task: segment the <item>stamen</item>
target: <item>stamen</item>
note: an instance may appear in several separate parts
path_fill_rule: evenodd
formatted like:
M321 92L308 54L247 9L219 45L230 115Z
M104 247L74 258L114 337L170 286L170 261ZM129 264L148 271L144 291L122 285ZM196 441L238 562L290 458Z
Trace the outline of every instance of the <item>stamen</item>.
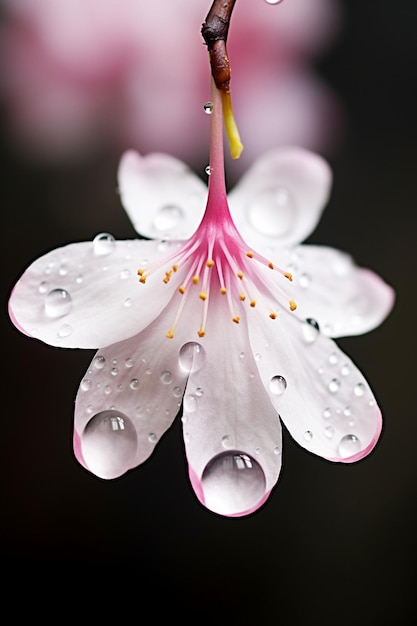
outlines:
M229 143L230 153L233 159L239 158L243 149L243 145L241 141L239 133L234 117L232 107L230 92L221 91L222 100L222 104L224 119L224 123Z
M292 311L296 310L297 306L297 305L294 300L290 300L289 303L290 310Z

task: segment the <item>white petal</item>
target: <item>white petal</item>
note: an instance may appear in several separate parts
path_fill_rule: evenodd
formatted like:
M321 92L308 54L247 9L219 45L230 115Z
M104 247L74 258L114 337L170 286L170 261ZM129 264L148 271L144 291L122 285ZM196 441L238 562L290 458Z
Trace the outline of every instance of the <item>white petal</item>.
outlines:
M307 450L332 461L351 462L361 459L371 451L377 442L382 426L381 414L373 394L362 374L349 358L340 350L333 340L316 331L287 312L274 321L265 316L257 315L257 320L249 325L251 347L258 356L257 364L265 387L271 400L294 439Z
M168 239L184 239L190 237L198 226L204 213L207 197L207 186L183 162L167 154L154 153L144 156L134 151L127 151L121 159L118 172L119 189L122 203L137 232L149 238Z
M272 245L283 247L300 243L315 229L329 196L332 177L329 166L320 156L300 148L283 148L268 152L258 159L246 173L229 195L229 204L234 221L243 238L255 249L262 251Z
M206 336L200 340L201 348L188 380L183 406L183 431L191 482L198 497L206 507L221 515L234 516L245 515L259 508L267 498L278 479L281 466L281 428L278 416L259 378L255 361L248 342L246 325L243 320L239 325L233 323L224 299L221 295L210 311Z
M168 339L165 334L171 322L171 311L166 310L157 320L136 336L103 349L96 353L79 388L76 401L74 431L74 450L79 462L99 477L109 479L119 476L131 468L143 463L153 451L156 444L169 427L179 411L189 370L181 360L182 338Z
M178 245L151 241L117 241L107 238L97 239L93 242L76 243L52 251L35 261L24 273L17 283L11 295L9 303L10 316L17 327L25 333L51 345L60 347L95 348L106 346L134 335L156 318L172 296L172 289L162 283L161 277L151 277L145 285L138 283L137 268L165 254L169 248Z
M288 252L279 251L271 252L273 261L293 274L293 281L288 290L297 305L297 316L303 319L309 318L317 321L323 334L333 337L340 337L365 333L379 326L388 315L393 307L395 296L393 289L372 271L355 265L350 255L335 249L322 246L302 245Z

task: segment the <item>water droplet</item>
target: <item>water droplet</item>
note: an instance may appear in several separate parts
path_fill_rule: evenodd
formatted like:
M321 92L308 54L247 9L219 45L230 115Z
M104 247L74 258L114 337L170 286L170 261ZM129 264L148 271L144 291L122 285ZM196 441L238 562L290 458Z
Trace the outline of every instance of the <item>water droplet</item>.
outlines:
M325 419L329 419L331 417L332 413L331 409L330 408L326 408L323 412L323 416Z
M73 329L70 325L66 324L63 324L58 331L58 337L63 338L65 338L71 335L73 331Z
M240 352L239 356L242 360L245 356L245 353L244 352Z
M199 343L195 342L188 342L182 346L179 352L179 362L182 369L186 372L194 372L199 370L203 364L205 359L205 350Z
M177 386L173 388L173 393L174 397L178 398L182 396L182 391L180 387Z
M157 230L162 231L166 231L171 229L177 226L179 222L183 219L184 215L182 209L175 205L166 205L160 208L154 219L154 225Z
M93 243L93 248L94 254L101 256L107 255L113 252L115 245L115 241L114 237L110 234L106 233L100 233L94 238Z
M333 352L329 357L329 363L333 365L337 364L339 359L337 353Z
M299 279L299 283L302 288L306 288L310 285L311 281L311 279L309 275L305 273L304 273L300 275Z
M231 436L230 435L226 435L222 437L222 444L224 448L231 448L233 444L233 440Z
M118 477L130 468L134 460L137 444L136 430L128 417L119 411L113 409L100 412L89 420L81 437L81 443L83 457L90 471L101 478L110 479Z
M212 113L213 109L213 104L210 102L206 102L204 105L204 111L205 113L210 115Z
M338 449L339 455L343 458L347 458L356 454L361 450L361 445L360 441L356 436L352 434L348 434L342 438L339 444Z
M150 433L148 436L148 441L151 443L156 443L158 440L158 438L156 434L154 433Z
M173 379L172 373L168 371L163 371L160 377L161 382L164 384L171 384Z
M132 358L127 358L125 362L125 366L128 368L131 368L133 366L133 362Z
M306 431L305 431L303 436L305 440L305 441L309 442L313 439L313 435L312 431L308 430Z
M59 268L58 273L62 276L66 276L68 273L68 267L66 264L62 264Z
M339 390L341 385L339 380L337 379L332 379L329 383L328 388L331 393L335 393Z
M91 380L86 378L87 379L83 379L83 380L81 383L81 389L84 391L88 391L91 387Z
M104 368L106 362L105 357L101 355L98 355L94 358L93 363L96 369L103 369L103 366Z
M130 308L133 304L133 302L131 298L126 298L123 304L125 308Z
M129 387L134 390L138 389L139 385L139 380L136 378L134 378L130 380Z
M211 175L212 171L212 167L211 169L210 165L207 165L205 168L205 172L208 176Z
M123 269L120 274L120 278L123 280L124 280L128 279L131 275L131 273L129 269Z
M351 414L351 408L347 406L343 411L343 414L347 417L349 417Z
M324 433L326 437L330 439L333 438L335 432L333 427L331 426L326 426L324 430Z
M266 3L271 5L275 5L280 4L285 0L265 0Z
M197 407L197 401L196 397L192 394L187 394L189 395L184 396L183 404L185 412L190 413L195 412L195 411Z
M318 337L320 333L319 325L316 320L311 318L307 318L303 324L302 329L304 338L307 343L313 343Z
M46 281L42 281L39 286L39 293L44 294L48 292L49 288L49 282Z
M269 385L271 393L275 395L282 395L286 389L287 387L287 383L286 379L282 376L281 375L277 375L272 378L271 379Z
M202 388L200 387L198 387L197 389L196 387L195 394L198 398L199 397L203 396L203 392L204 393Z
M76 277L76 283L81 284L83 281L83 276L84 275L80 274Z
M277 445L274 449L274 453L275 455L279 455L281 452L280 448Z
M106 385L104 389L104 393L107 395L110 395L112 391L112 389L110 385Z
M365 393L365 388L366 390L364 383L358 383L354 388L354 394L358 397L362 397Z
M350 371L350 369L349 364L345 364L341 367L341 371L340 369L342 375L345 376L349 375Z
M113 376L117 376L119 372L119 371L117 367L113 367L111 370L111 375Z
M205 504L207 508L221 515L227 515L240 514L256 506L265 494L266 483L263 471L259 463L247 454L238 451L218 453L206 466L202 476L201 483L204 495Z
M249 220L253 227L260 233L267 236L272 237L282 236L290 230L296 218L297 212L296 208L289 192L285 189L281 187L274 187L257 194L256 199L252 201L247 210Z
M54 289L47 294L45 298L45 312L47 316L53 318L57 318L63 316L67 314L71 311L72 307L72 299L70 295L66 290L58 288L59 289Z

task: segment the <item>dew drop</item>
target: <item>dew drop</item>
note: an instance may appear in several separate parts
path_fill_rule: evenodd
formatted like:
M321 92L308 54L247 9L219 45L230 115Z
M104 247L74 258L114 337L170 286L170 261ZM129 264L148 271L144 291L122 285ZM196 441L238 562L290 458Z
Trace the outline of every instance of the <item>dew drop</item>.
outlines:
M204 393L202 388L200 387L198 387L197 389L196 387L195 394L198 398L199 397L203 396L203 392Z
M171 229L177 226L179 222L183 219L184 215L182 209L175 205L166 205L160 208L154 219L154 225L157 230L162 231L166 231Z
M63 324L58 331L58 337L61 338L65 338L71 335L73 331L73 328L69 325L67 324Z
M339 359L337 353L334 352L330 354L329 359L329 363L333 365L337 364Z
M320 333L319 325L316 320L311 318L307 318L303 324L302 329L304 338L307 343L313 343L318 337Z
M184 396L184 402L183 400L184 409L187 413L191 413L196 411L197 405L197 401L196 397L192 394L187 394L189 395Z
M339 380L334 378L329 383L328 388L331 393L335 393L339 390L341 385Z
M347 458L356 454L361 450L361 445L360 441L356 436L352 434L348 434L342 438L339 444L338 449L339 455L343 458Z
M334 428L331 426L326 426L324 430L324 433L327 438L330 439L334 437Z
M49 288L49 283L46 281L42 281L39 286L38 291L39 289L39 293L44 294L48 292Z
M120 274L120 278L123 280L125 280L129 278L131 274L130 270L128 269L123 269Z
M128 308L132 307L133 303L133 300L130 298L126 298L123 304L124 307L127 308Z
M205 168L205 172L208 176L211 175L212 171L212 167L211 169L210 165L207 165Z
M323 412L323 416L325 419L329 419L331 417L332 413L331 409L330 408L326 408Z
M259 463L247 454L237 451L227 451L219 454L209 461L204 470L201 481L205 504L207 508L221 515L233 515L242 513L249 510L257 505L265 494L266 483L263 471Z
M54 289L47 294L45 298L45 312L48 317L55 318L61 317L68 314L72 308L72 299L70 295L66 290L58 288L59 289Z
M311 281L311 279L309 275L305 273L304 273L300 275L299 279L299 283L301 287L305 289L306 288L310 285Z
M163 371L160 377L160 379L162 383L167 385L172 383L173 378L172 373L168 371Z
M119 372L119 371L117 367L113 367L111 370L111 375L113 376L117 376Z
M128 470L132 465L136 451L137 443L137 436L135 428L129 418L119 411L113 409L99 412L88 422L81 437L81 444L83 457L90 471L101 478L108 479L116 478Z
M209 115L212 113L213 109L213 104L210 102L206 102L204 105L204 112Z
M81 389L84 391L88 391L91 387L91 380L86 378L87 379L83 379L83 380L81 383Z
M106 361L104 356L100 355L99 355L95 357L93 361L94 367L97 369L103 369L103 368L105 365Z
M222 437L222 446L227 449L232 447L233 443L232 437L230 435L226 435Z
M131 368L133 366L133 362L132 358L127 358L125 362L126 369L127 368Z
M350 371L350 369L349 364L345 363L341 368L341 370L340 370L342 375L345 376L349 375Z
M202 366L204 362L205 358L205 350L199 343L195 342L188 342L181 347L179 353L179 362L181 367L185 372L198 371Z
M177 386L173 388L173 393L174 397L178 398L182 396L182 391L180 387Z
M265 0L266 3L270 5L275 5L280 4L285 0Z
M62 264L59 268L58 273L62 276L66 276L68 273L68 267L66 264Z
M106 233L99 233L93 240L93 250L95 255L102 256L107 255L113 252L115 248L115 241L114 237L110 234Z
M104 389L104 393L107 395L110 395L112 391L112 389L110 385L106 385Z
M251 202L247 209L248 218L253 227L261 234L271 237L282 236L290 230L296 218L297 212L296 208L290 194L285 188L279 187L274 187L257 194L256 199Z
M151 443L155 444L158 440L158 438L156 434L154 433L150 433L148 436L148 441Z
M139 380L136 378L134 378L130 380L129 387L133 390L134 390L138 389L139 385Z
M364 396L365 392L365 385L362 383L358 383L354 388L354 393L357 397L361 397Z
M274 451L273 451L275 455L279 455L281 452L280 448L277 445L274 449Z
M305 431L303 436L305 441L309 442L313 439L313 435L312 431L308 430L306 431Z
M286 379L282 376L281 375L277 375L273 377L272 377L269 384L270 390L272 394L277 395L282 395L286 389L287 387L287 383Z

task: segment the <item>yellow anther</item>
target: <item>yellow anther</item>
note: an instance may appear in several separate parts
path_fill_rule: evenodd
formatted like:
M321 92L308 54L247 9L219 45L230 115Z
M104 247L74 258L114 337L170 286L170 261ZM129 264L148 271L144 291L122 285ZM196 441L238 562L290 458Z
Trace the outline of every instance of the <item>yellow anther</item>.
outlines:
M170 280L170 275L166 275L164 279L163 280L163 281L166 285Z
M286 278L290 281L294 280L293 279L293 277L291 273L287 272L284 273L285 278Z
M215 264L214 260L210 259L206 262L206 266L209 268L213 267Z
M236 316L232 318L232 321L236 323L237 325L240 321L240 317Z
M243 293L239 295L240 300L243 301L246 299L245 293L244 295Z
M137 274L140 276L142 276L144 274L144 270L140 268L140 269L137 270Z
M294 311L297 307L297 305L294 300L290 300L289 303L289 307L291 311Z
M275 320L277 318L277 314L275 312L271 312L269 316L271 319Z
M199 280L199 276L194 276L192 279L193 284L198 284Z
M220 293L224 295L228 292L227 291L225 287L221 287L220 292Z
M237 273L237 277L240 279L243 279L244 275L242 271L240 269Z
M205 292L201 292L199 295L200 299L204 301L207 299L207 293Z
M198 336L200 337L204 337L205 335L205 331L202 329L201 328L198 332Z
M172 328L171 330L170 330L166 333L166 337L172 339L174 337L174 333Z
M253 258L254 255L252 251L247 251L246 254L247 257L252 258Z
M175 264L172 266L172 270L175 272L179 271L178 270L178 266L179 265Z
M269 262L268 266L270 269L274 269L274 264L271 262Z
M178 290L181 294L184 294L185 292L185 286L181 285Z
M146 276L142 275L144 276L142 276L139 278L139 282L144 283L142 284L146 283Z
M256 306L256 302L255 300L251 300L250 305L252 308Z

